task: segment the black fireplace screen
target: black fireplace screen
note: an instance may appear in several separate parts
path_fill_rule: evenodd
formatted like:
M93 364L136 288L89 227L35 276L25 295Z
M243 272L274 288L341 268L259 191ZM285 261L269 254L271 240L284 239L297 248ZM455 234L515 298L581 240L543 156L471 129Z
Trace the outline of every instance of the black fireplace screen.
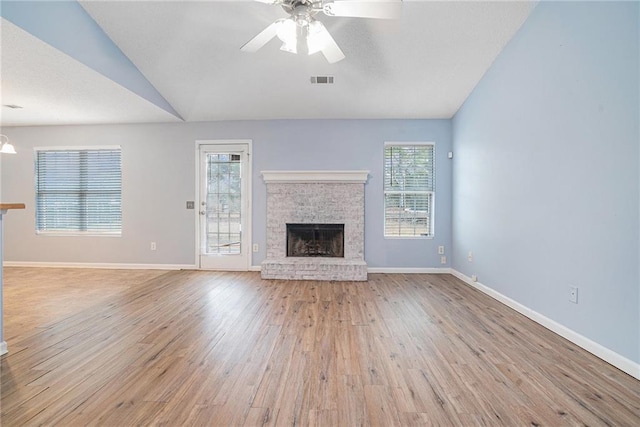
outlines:
M287 224L287 257L344 257L344 224Z

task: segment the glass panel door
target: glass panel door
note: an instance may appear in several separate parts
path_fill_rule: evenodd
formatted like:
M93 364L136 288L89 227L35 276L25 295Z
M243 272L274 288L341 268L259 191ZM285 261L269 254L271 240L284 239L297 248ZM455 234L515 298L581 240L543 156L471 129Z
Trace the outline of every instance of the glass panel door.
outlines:
M247 270L249 266L248 235L246 237L248 209L247 175L248 169L248 145L243 144L223 145L204 145L200 147L200 162L201 166L200 179L200 268L207 269L234 270Z

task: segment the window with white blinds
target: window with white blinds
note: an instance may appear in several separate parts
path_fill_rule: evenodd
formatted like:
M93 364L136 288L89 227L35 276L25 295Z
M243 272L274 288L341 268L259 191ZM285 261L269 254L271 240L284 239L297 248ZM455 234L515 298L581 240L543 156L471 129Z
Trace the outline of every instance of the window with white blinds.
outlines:
M36 149L35 156L36 216L36 233L63 234L121 235L122 222L121 167L121 147L103 147L105 148L60 149L54 148Z
M384 150L384 231L385 237L433 237L433 212L435 188L434 173L434 143L386 143Z

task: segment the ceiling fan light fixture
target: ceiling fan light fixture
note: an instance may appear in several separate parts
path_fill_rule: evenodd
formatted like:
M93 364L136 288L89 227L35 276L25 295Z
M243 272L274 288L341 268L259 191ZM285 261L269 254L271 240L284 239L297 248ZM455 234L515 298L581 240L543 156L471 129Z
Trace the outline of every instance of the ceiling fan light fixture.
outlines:
M5 154L16 154L16 151L13 145L9 143L9 138L5 135L0 134L0 142L2 139L2 137L6 138L6 142L1 142L0 153Z
M295 54L297 54L297 42L284 42L281 47L280 50Z
M277 33L278 37L283 43L281 50L293 53L297 53L297 25L293 19L288 18L281 21L278 28Z
M244 52L256 52L276 36L283 42L281 50L297 54L299 40L306 43L308 55L321 52L328 62L332 64L345 58L344 54L329 32L320 21L316 21L314 17L321 12L328 16L385 19L399 18L402 6L402 0L255 0L264 3L279 5L288 14L289 18L277 20L240 48Z
M322 51L328 45L329 41L328 37L328 33L326 29L322 23L318 21L313 21L308 24L307 40L308 54L311 55L318 52Z

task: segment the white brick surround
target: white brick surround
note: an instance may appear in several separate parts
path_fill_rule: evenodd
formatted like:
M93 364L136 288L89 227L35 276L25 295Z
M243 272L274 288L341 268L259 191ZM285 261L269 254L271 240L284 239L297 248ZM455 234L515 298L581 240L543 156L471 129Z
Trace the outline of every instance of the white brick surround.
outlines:
M261 264L262 277L266 279L363 281L367 279L367 266L364 260L364 184L369 171L270 171L263 173L267 188L267 257ZM286 257L286 227L287 223L344 224L344 258L308 257Z

